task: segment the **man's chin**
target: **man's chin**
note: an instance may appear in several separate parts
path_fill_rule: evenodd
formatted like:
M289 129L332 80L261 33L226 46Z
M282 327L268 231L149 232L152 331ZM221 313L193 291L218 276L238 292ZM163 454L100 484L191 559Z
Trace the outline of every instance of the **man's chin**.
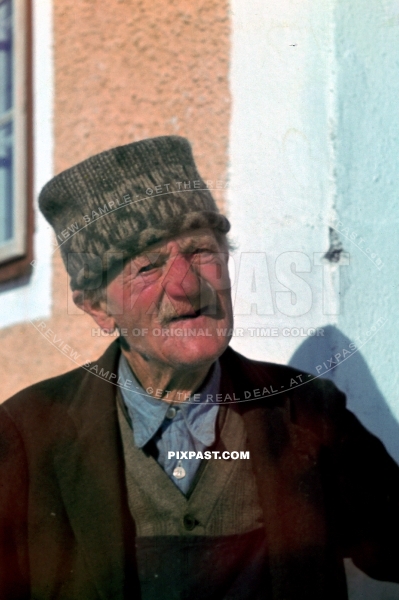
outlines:
M196 336L176 336L170 337L167 343L168 347L168 355L170 360L176 364L191 366L199 366L202 364L212 363L222 354L229 344L230 337L224 336L220 336L213 332L204 330L203 332L199 331Z
M232 325L230 319L217 319L205 315L192 319L176 319L164 325L159 324L152 329L145 329L145 335L129 337L130 353L140 355L150 367L152 361L158 365L164 363L165 367L186 368L212 364L226 349L232 336Z
M215 361L224 351L228 346L231 336L231 331L222 323L216 327L214 320L204 316L201 316L194 319L177 319L168 324L159 340L163 347L163 354L169 358L172 362L189 365L193 365Z

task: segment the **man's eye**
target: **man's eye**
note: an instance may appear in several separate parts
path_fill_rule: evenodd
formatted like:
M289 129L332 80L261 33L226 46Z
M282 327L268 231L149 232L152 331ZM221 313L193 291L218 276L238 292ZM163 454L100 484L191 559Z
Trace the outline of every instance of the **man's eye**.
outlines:
M151 271L152 270L157 268L158 267L154 264L150 263L149 264L144 266L140 268L138 272L141 273L146 273Z
M193 261L201 262L205 262L213 259L215 255L214 251L210 250L211 249L201 248L203 249L198 249L193 252Z

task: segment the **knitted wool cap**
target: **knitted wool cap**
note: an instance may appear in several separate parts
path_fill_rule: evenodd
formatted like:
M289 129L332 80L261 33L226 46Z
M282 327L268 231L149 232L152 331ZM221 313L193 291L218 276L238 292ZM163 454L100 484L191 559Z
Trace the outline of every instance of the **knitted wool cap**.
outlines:
M103 276L106 269L112 269L124 259L137 255L150 245L192 229L207 227L226 233L231 228L228 219L220 214L213 198L197 171L189 142L183 138L175 136L165 136L145 140L114 148L89 158L56 176L45 185L39 196L39 205L43 214L55 231L65 265L71 277L71 289L83 289L96 288L104 281Z

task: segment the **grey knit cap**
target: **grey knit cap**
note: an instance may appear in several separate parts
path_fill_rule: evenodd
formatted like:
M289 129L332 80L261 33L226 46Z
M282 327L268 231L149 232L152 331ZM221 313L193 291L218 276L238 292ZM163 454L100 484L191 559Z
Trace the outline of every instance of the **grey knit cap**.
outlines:
M148 139L114 148L91 157L56 176L45 185L39 196L39 205L43 214L55 231L65 265L71 277L71 289L86 289L98 287L103 281L103 275L106 269L112 269L124 259L137 255L150 245L192 229L207 227L227 233L230 228L228 219L220 214L213 198L197 171L189 142L184 138L176 136L165 136Z

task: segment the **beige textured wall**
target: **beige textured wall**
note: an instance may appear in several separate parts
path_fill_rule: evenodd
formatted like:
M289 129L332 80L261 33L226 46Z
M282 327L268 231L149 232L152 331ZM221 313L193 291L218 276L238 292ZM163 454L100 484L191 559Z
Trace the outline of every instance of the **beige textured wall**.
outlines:
M200 172L206 179L224 179L226 175L230 101L228 83L229 53L229 17L227 0L208 0L193 2L184 0L54 0L55 76L55 169L56 173L93 154L113 146L157 135L176 134L186 136L191 140ZM0 376L3 383L0 395L1 401L31 383L70 370L76 366L69 358L46 340L28 323L0 330ZM72 314L66 274L60 258L57 253L54 258L53 301L52 317L44 320L58 340L63 340L80 355L78 362L97 357L108 344L110 339L91 336L92 322L83 314ZM217 199L221 205L224 199L219 195Z

